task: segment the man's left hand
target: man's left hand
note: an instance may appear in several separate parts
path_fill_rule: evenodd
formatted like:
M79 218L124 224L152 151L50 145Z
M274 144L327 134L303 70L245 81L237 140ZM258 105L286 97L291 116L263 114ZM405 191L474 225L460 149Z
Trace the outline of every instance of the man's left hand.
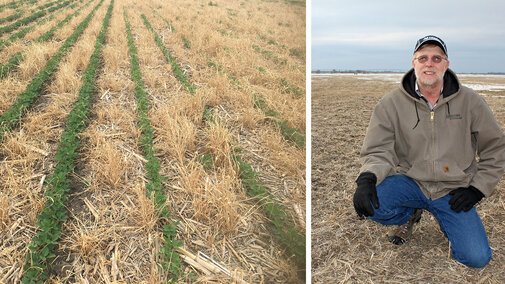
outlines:
M484 197L484 194L476 188L472 186L467 187L469 188L459 188L451 191L449 194L453 196L451 198L448 203L451 205L451 209L456 212L460 212L462 210L466 212L468 211L478 202Z

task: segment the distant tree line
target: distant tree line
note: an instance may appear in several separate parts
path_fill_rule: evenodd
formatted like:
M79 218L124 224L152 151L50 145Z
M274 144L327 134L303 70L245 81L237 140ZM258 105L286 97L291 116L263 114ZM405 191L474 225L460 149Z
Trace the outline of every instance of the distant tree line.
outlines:
M336 73L357 73L361 74L378 73L402 73L405 71L399 70L359 70L361 69L355 70L338 70L334 69L330 70L323 70L317 69L319 70L314 70L311 72L315 74L319 74L323 73L326 74L331 73L329 74Z

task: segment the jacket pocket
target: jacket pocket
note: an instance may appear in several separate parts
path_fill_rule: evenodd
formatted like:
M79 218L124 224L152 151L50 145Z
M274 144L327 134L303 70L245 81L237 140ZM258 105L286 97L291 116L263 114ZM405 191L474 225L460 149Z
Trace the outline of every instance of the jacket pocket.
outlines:
M410 177L418 181L433 181L433 169L432 165L433 164L428 161L417 161L406 171L405 175Z
M407 171L406 175L414 179L419 181L432 182L461 182L465 183L469 181L471 177L471 174L467 174L459 167L457 163L449 161L418 161Z
M466 182L470 179L471 175L466 173L459 167L457 163L453 162L445 161L437 161L433 164L435 164L435 175L438 179L435 181L446 182Z

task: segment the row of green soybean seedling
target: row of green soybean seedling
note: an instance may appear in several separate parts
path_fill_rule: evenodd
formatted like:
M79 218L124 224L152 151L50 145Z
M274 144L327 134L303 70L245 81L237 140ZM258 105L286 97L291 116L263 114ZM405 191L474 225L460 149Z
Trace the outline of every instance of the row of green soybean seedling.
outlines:
M288 82L285 78L280 78L280 85L283 93L287 93L291 94L295 98L301 98L305 96L303 90L298 87L294 86ZM253 49L258 53L265 55L267 58L271 59L276 63L280 62L277 56L273 55L269 50L263 49L257 45L252 45ZM258 34L258 37L266 42L270 45L279 46L286 50L285 45L277 43L275 40L269 39L262 35ZM290 55L297 57L304 60L304 56L303 53L293 48L289 49ZM261 67L256 68L262 73L266 73L265 69ZM284 59L283 63L287 62Z
M306 95L305 94L302 89L291 84L287 82L286 78L281 78L280 81L280 86L283 94L284 93L290 94L295 98L302 98ZM263 49L256 45L253 45L253 49L258 53L265 55L267 58L272 59L275 63L279 63L278 57L274 56L270 51ZM259 66L255 68L260 72L264 74L268 71L262 67Z
M0 18L0 24L2 24L6 22L10 22L18 19L22 17L23 15L33 13L42 10L51 6L55 4L55 2L50 2L34 8L30 10L27 10L30 8L35 5L38 1L39 0L34 0L32 1L21 1L17 2L13 1L8 4L0 5L0 11L2 11L6 8L8 8L12 9L14 13L4 17L5 18ZM28 5L22 5L23 3L21 2L24 2Z
M11 1L7 3L3 4L0 5L0 12L1 12L6 9L13 9L17 12L19 12L22 8L23 5L26 4L29 6L34 5L39 1L37 0L21 0L17 1Z
M277 64L287 64L287 59L282 59L274 54L270 51L259 46L253 43L252 47L254 51L258 53L263 55ZM280 83L281 87L285 93L291 93L295 98L299 98L304 96L304 92L298 87L296 87L290 84L284 78L280 78ZM283 44L281 44L272 39L270 39L263 35L257 34L260 39L264 41L269 45L270 45L282 48L284 50L288 48ZM305 59L304 53L294 48L289 48L289 55L303 60ZM232 33L227 32L222 29L217 30L223 35L237 38L237 36L233 36ZM262 67L257 67L258 70L263 73L266 73L266 70ZM234 13L231 15L236 16L236 14ZM235 19L229 18L235 20Z
M58 9L67 5L71 2L76 1L74 0L68 1L61 3L61 1L54 1L38 7L37 8L38 11L24 18L20 19L13 23L0 28L0 36L8 32L10 32L20 27L30 23ZM52 6L57 4L60 3L60 4L54 7L50 8ZM24 13L19 14L20 16Z
M17 19L21 17L25 12L21 11L20 11L15 14L10 15L3 18L0 18L0 25L6 22L10 22Z
M300 98L305 96L304 92L298 87L294 86L287 82L286 78L280 78L280 86L283 93L288 93L292 94L294 98ZM284 65L287 64L287 60L281 58L274 54L270 51L259 46L253 43L252 47L254 51L262 55L271 60L275 63ZM281 44L258 33L258 37L269 45L280 47L284 50L288 48L283 44ZM304 60L304 53L294 48L289 48L289 55ZM233 38L237 38L239 37L232 34L222 29L217 30L224 36L229 36ZM262 67L256 67L262 73L266 73L266 70Z
M295 98L299 98L304 96L304 92L298 87L296 87L290 84L284 78L280 78L280 85L284 93L291 93ZM255 44L252 45L253 50L265 56L273 61L277 64L287 64L287 59L282 59L271 52L267 50L262 48ZM285 45L277 43L275 40L269 39L262 35L258 34L259 38L265 41L270 45L279 46L284 49L287 49ZM291 56L297 57L304 60L304 54L301 52L293 48L289 49L289 51ZM218 32L224 36L228 36L232 38L237 38L239 37L223 29L218 29ZM262 73L266 73L266 70L262 67L256 67ZM185 45L188 49L191 46L185 42L190 42L184 38ZM166 19L165 21L169 26L170 24Z
M91 0L66 17L36 39L33 41L36 43L40 43L49 41L54 35L56 31L60 29L71 20L71 19L79 14L83 8L87 7L91 2L96 0ZM20 51L15 54L9 58L5 64L0 64L0 78L4 77L12 70L16 67L23 61L24 57L24 51ZM16 39L22 38L30 31L36 27L36 25L41 24L45 21L44 20L34 25L29 26L14 34L4 41L0 41L0 51L6 46ZM77 3L75 3L69 7L74 8ZM46 18L47 21L51 18ZM81 3L84 0L80 0ZM1 138L1 131L0 136Z
M7 3L0 5L0 11L2 11L5 9L20 9L22 6L27 5L29 6L34 5L38 2L40 1L38 0L12 0Z
M263 49L260 49L257 45L253 45L253 49L254 49L258 52L262 53L266 55L277 63L281 63L285 64L286 60L281 59L270 52ZM271 45L277 46L283 49L288 49L284 44L281 44L272 39L270 39L263 35L258 34L259 38ZM289 48L289 55L303 60L306 58L303 52L298 50L294 48ZM240 17L238 17L238 11L233 10L231 9L227 9L228 14L231 21L240 21ZM224 35L233 37L233 34L222 29L218 29L219 32ZM283 24L279 22L279 26L283 26ZM229 26L233 27L235 25L231 24ZM224 23L221 20L220 23Z
M234 146L232 152L232 157L234 166L242 183L242 187L248 195L256 200L260 205L266 217L272 222L274 237L287 252L288 256L293 258L301 270L305 270L305 263L306 247L305 234L301 234L297 231L293 219L283 206L276 199L262 183L259 179L260 172L253 169L252 165L242 159L242 150L239 146ZM209 125L221 123L219 119L213 116L209 107L205 105L204 109L203 120ZM214 159L210 154L204 154L201 159L205 168L212 168Z
M43 86L47 84L57 69L58 65L64 56L77 40L87 26L96 11L102 4L104 0L101 0L80 24L76 28L74 32L65 40L56 53L50 60L46 62L46 66L32 79L23 92L19 94L14 103L9 109L0 116L0 139L13 128L18 125L20 120L34 101L39 97L43 90ZM22 58L22 54L17 54L14 58ZM47 32L48 38L52 37Z
M164 55L167 62L171 64L175 77L177 78L187 91L194 95L197 86L190 84L188 79L178 64L175 57L174 57L164 45L160 37L156 31L155 31L145 15L143 13L141 16L143 20L146 27L153 33L155 41L158 46Z
M285 118L283 114L269 107L263 96L255 93L251 93L254 100L254 104L257 108L261 109L266 116L279 130L285 139L300 148L304 148L306 139L305 135L302 135L300 130L294 127L291 127L289 121ZM239 79L232 75L220 65L207 56L208 66L225 75L237 89L244 91L243 84ZM303 96L303 92L298 88L291 86L284 79L280 79L280 83L288 93L292 93L296 97ZM168 20L163 17L153 9L156 15L162 19L174 32L175 30ZM186 49L191 47L189 40L183 37Z
M270 39L263 35L259 34L258 33L258 37L264 41L271 45L278 46L279 46L283 49L287 49L287 47L283 44L281 44L272 39ZM305 60L305 56L304 52L298 50L294 48L290 48L289 50L289 54L294 57L304 60Z
M55 255L54 251L58 243L62 225L67 220L67 212L65 208L65 203L68 198L66 194L69 190L70 176L75 167L75 162L80 144L80 134L87 125L92 97L95 92L95 83L102 57L102 50L112 11L114 0L111 1L103 22L102 27L96 39L95 46L88 65L84 71L83 84L79 92L78 97L66 119L65 127L60 140L54 160L56 164L52 175L47 181L44 194L47 200L42 211L37 217L38 230L36 236L33 237L27 253L24 268L23 283L41 283L49 278L49 266ZM67 39L66 43L73 44L84 30L103 1L102 0L77 28L73 34ZM64 45L59 49L63 51L54 57L58 63L68 47Z
M125 8L124 12L131 69L131 77L135 86L134 91L137 103L137 120L138 126L141 131L140 143L143 155L146 160L145 167L146 175L148 182L146 185L146 194L154 203L160 221L164 222L162 229L164 243L160 253L163 260L161 266L168 275L167 282L176 282L182 277L182 272L179 253L177 249L182 243L176 240L176 232L177 222L172 222L170 211L166 204L167 196L165 195L162 183L167 179L160 174L161 166L159 161L156 155L156 151L153 147L154 133L154 129L148 116L150 105L143 81L138 56L127 13ZM193 87L189 85L187 79L178 77L183 83L185 87L189 92L193 92ZM148 23L147 18L143 16L144 22L151 31L154 32ZM166 57L168 51L162 49ZM157 37L158 44L160 44L159 38ZM170 63L171 59L167 58Z
M251 93L254 102L254 106L262 110L266 117L278 128L280 132L286 140L294 144L298 147L303 149L305 146L306 137L302 135L300 130L294 127L291 127L289 121L285 119L283 114L269 107L262 95L253 92ZM228 72L219 64L208 58L208 65L226 76L238 90L244 91L246 90L242 87L243 83L237 78L233 76Z
M302 89L291 84L284 78L280 78L280 85L282 92L290 94L295 98L301 98L305 96L305 94ZM254 51L264 56L272 61L277 64L286 64L288 60L281 59L270 51L259 46L253 43L252 47ZM270 45L279 46L279 44L272 39L268 39L262 35L258 35L260 39L264 40ZM303 54L295 49L290 49L290 55L302 58ZM257 70L262 73L266 73L266 70L262 67L257 67ZM285 48L284 44L280 46Z
M2 50L16 40L24 38L24 36L38 26L43 24L48 21L52 20L57 13L51 13L49 16L39 20L36 23L29 26L23 25L23 28L16 32L11 34L10 36L3 40L0 40L0 51ZM72 9L76 7L79 3L74 3L69 6L68 5L76 0L66 1L62 3L57 6L53 7L48 10L49 12L53 12L65 7ZM82 4L83 0L78 1ZM60 10L61 12L65 10Z
M176 32L176 30L174 26L166 19L161 15L152 7L151 8L154 14L167 24L168 29L172 32ZM191 43L183 34L181 37L182 41L183 40L185 48L191 48Z
M294 86L287 82L286 78L280 78L280 86L284 93L288 93L292 94L294 98L300 98L305 96L304 92L298 87ZM254 51L264 56L272 61L277 64L287 64L287 59L282 59L274 54L270 51L259 46L253 43L252 47ZM268 39L268 38L258 33L258 37L262 40L265 41L268 45L277 46L283 49L288 49L284 44L280 44L272 39ZM301 52L293 48L289 49L289 54L294 57L304 60L304 54ZM223 35L238 38L237 36L232 36L232 34L227 32L222 29L217 30ZM267 70L262 67L256 67L256 69L262 73L266 73Z

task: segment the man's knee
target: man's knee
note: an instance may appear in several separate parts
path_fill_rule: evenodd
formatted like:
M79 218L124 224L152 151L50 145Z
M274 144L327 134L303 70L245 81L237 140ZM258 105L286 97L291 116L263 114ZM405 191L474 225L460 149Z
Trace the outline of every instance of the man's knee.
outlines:
M374 215L369 217L372 220L381 224L386 225L401 225L407 222L412 217L414 208L396 208L393 210L384 207L380 207L377 209L374 208Z
M475 268L481 268L487 265L490 261L492 257L492 252L491 248L488 247L487 249L483 250L478 250L472 249L467 251L463 253L454 253L453 251L453 255L454 259L467 266Z

